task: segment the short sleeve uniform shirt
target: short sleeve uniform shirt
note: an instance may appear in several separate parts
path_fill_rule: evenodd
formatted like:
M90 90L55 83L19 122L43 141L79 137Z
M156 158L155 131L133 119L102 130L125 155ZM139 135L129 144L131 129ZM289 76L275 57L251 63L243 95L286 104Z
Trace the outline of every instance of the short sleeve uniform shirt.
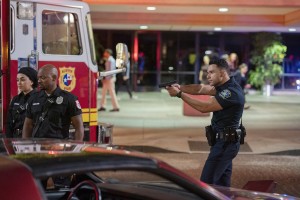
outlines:
M25 118L26 114L27 100L28 102L29 98L37 92L36 90L32 90L32 91L26 94L26 95L22 92L15 96L12 100L9 106L7 121L7 127L6 136L9 137L22 137L21 133ZM19 134L15 131L18 129L20 130Z
M243 91L239 84L235 81L233 77L231 77L226 83L218 87L216 87L216 93L215 97L218 102L222 107L223 108L222 110L213 112L213 116L211 121L212 125L213 128L215 132L219 132L223 130L225 128L238 128L240 119L241 119L243 112L244 105L245 101Z
M49 107L48 112L44 120L41 124L35 136L33 137L52 138L56 138L63 139L69 137L69 129L71 122L71 117L76 116L82 114L81 107L79 102L76 96L66 91L62 90L58 87L49 97L45 92L46 91L41 91L34 96L28 104L26 116L27 117L33 120L33 127L37 124L39 119L41 115L44 110L45 105L49 98L55 102Z

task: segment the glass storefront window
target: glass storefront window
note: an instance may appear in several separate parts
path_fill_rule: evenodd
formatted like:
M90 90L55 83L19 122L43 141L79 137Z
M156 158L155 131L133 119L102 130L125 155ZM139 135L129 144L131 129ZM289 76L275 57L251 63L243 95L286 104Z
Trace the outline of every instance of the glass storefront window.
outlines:
M204 33L200 33L199 45L199 49L200 59L202 62L202 58L204 55L208 55L211 57L217 56L217 58L221 54L220 35L219 33L211 32L202 32Z
M172 31L146 32L138 33L138 39L139 53L143 50L145 61L145 69L142 80L136 85L145 86L158 86L154 83L176 80L182 84L198 83L199 73L203 60L204 55L209 55L211 58L215 56L220 57L224 54L236 53L238 57L238 65L245 63L249 65L249 72L256 67L250 63L252 43L251 37L252 33L222 32L196 32ZM282 82L276 85L276 89L281 89L289 88L296 89L295 82L300 73L297 66L296 60L300 60L299 48L300 42L298 33L281 33L284 43L288 48L286 58L294 62L293 64L285 63L286 64ZM98 40L102 39L101 43L106 47L113 47L115 41L123 41L128 44L129 49L133 49L134 41L133 39L137 31L97 30ZM138 72L138 62L132 61L133 86L137 82L133 77L139 78L141 73ZM161 34L160 59L160 69L157 65L157 39L155 34ZM292 75L286 73L294 73L293 77L289 77Z
M162 41L161 60L161 70L164 71L169 71L171 72L177 69L177 51L178 45L177 34L173 32L162 32Z

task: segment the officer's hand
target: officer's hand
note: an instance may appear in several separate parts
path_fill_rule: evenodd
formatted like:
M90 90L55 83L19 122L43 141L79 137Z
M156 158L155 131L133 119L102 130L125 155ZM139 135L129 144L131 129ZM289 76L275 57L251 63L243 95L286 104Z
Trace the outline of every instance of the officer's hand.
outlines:
M179 89L179 88L172 85L173 86L167 86L166 89L171 97L175 97L180 90Z
M178 88L180 91L180 85L176 83L171 86Z

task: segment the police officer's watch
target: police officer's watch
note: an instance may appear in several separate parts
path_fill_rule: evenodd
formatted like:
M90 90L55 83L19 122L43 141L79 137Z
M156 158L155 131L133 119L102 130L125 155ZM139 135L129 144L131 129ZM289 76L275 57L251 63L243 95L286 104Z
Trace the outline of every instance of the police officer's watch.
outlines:
M182 91L180 91L175 95L179 98L181 98Z

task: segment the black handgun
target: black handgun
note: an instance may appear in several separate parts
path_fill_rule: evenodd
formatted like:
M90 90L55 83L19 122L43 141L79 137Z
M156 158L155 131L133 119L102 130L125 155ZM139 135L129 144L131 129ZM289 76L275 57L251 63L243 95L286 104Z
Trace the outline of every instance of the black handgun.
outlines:
M168 86L170 86L178 82L174 80L174 81L167 82L161 83L160 83L158 87L160 88L164 88Z

